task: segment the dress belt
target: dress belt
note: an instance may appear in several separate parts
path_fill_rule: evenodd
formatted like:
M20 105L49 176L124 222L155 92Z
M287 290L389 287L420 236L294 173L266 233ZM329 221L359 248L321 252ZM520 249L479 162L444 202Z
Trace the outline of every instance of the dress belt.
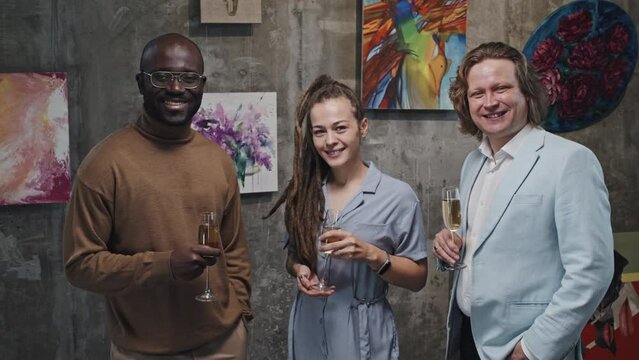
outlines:
M356 297L353 298L354 302L351 308L356 309L358 318L358 332L359 346L360 360L366 360L371 358L369 322L368 321L369 317L367 313L370 307L380 301L385 300L385 293L382 295L372 299L365 299L367 298L360 299Z

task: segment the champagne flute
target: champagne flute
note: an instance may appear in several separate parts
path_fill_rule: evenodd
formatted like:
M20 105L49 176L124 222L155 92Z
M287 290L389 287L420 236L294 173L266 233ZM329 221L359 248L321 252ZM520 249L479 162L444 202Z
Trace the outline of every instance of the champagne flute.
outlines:
M330 263L330 254L332 253L332 249L324 252L320 252L320 256L324 258L324 265L322 269L321 273L319 277L319 282L316 286L317 290L323 291L328 290L329 286L327 282L327 275L329 271ZM341 228L337 225L337 221L340 213L339 210L331 209L327 209L325 213L324 220L322 226L322 234L328 231L333 230L338 230ZM335 241L335 238L327 238L320 242L319 243L320 246Z
M198 243L201 245L205 245L216 248L221 248L221 239L216 219L216 215L215 212L208 211L200 213L200 222L198 228ZM209 302L216 301L216 298L211 290L209 286L209 268L207 265L206 272L206 284L204 292L201 294L196 296L195 299L202 302Z
M460 259L455 264L449 265L447 264L443 266L443 270L448 271L452 271L464 268L466 266L463 262L461 256L462 256L463 240L461 240L456 236L456 232L459 228L461 224L461 211L459 191L456 185L442 188L442 210L444 223L446 227L451 233L452 239L459 248Z

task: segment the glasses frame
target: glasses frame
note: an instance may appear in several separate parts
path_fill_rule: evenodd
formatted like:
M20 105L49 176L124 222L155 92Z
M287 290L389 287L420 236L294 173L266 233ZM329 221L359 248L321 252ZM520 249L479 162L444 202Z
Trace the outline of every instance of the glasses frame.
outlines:
M157 88L164 89L169 88L173 82L177 79L181 86L186 89L195 89L201 86L202 84L203 75L193 72L182 72L160 71L155 71L151 73L146 72L141 70L141 73L148 76L152 86ZM153 74L157 73L161 73L170 74L171 78L168 84L164 86L160 86L154 83L153 78ZM198 76L199 81L197 85L193 86L189 86L185 85L181 77L186 74Z

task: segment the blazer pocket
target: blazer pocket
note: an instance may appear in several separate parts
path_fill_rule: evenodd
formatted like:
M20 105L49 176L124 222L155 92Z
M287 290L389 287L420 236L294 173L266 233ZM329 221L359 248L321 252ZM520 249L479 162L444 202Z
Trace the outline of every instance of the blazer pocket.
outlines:
M514 333L519 333L524 331L530 327L536 318L544 312L550 302L546 301L513 301L508 304L508 323L511 331Z
M529 205L537 205L541 204L543 199L543 195L541 194L515 194L512 199L512 203L514 204Z
M510 302L510 306L514 307L515 308L540 308L538 307L544 308L548 306L549 305L549 301L512 301L514 302Z

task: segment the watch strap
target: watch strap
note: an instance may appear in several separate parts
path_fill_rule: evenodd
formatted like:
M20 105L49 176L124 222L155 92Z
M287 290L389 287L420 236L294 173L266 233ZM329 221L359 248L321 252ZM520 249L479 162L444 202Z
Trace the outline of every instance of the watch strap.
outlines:
M383 275L391 266L391 257L389 253L388 252L384 252L386 253L386 259L385 261L380 268L376 271L377 275Z

